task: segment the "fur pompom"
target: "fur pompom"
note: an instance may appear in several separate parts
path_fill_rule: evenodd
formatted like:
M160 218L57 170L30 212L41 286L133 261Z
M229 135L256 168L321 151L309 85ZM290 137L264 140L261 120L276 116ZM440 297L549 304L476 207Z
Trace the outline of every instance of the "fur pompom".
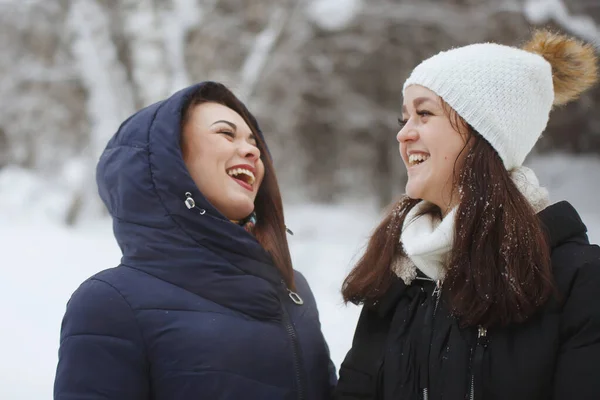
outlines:
M594 85L598 79L598 71L597 58L594 47L571 37L554 33L547 30L536 30L532 38L522 48L527 51L540 55L550 63L552 68L554 92L555 92L554 105L562 105L577 98L580 94Z

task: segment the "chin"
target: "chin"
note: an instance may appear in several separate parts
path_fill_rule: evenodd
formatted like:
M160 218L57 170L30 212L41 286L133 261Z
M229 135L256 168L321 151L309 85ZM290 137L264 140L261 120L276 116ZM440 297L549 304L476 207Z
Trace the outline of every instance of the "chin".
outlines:
M422 195L423 195L421 188L415 185L410 185L412 184L408 183L405 188L405 193L409 198L414 199L422 199Z
M231 213L229 218L233 220L241 220L249 216L254 210L254 203L249 199L241 199L237 201L233 201L230 205Z

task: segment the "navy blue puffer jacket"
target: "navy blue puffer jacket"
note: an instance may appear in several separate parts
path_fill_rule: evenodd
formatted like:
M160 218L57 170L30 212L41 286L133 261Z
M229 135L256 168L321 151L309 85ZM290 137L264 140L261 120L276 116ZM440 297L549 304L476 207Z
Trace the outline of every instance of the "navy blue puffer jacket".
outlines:
M69 300L62 326L54 396L57 400L86 399L136 400L241 399L329 399L336 380L328 349L321 331L315 300L304 277L296 271L297 292L305 303L297 306L291 299L270 257L254 238L241 227L230 222L204 199L188 173L179 148L181 109L186 99L199 86L195 85L140 111L123 123L104 151L97 168L98 191L113 217L115 235L123 254L120 266L99 273L83 283ZM185 204L186 192L190 192L200 209L188 209Z

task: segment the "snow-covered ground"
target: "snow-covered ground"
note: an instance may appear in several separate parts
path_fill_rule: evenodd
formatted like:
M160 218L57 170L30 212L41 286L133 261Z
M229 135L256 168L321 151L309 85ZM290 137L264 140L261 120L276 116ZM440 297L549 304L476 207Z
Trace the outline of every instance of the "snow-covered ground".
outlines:
M57 359L58 339L61 318L68 298L81 281L98 271L116 265L121 255L112 236L110 220L89 221L76 228L65 228L40 215L34 219L37 197L21 197L10 203L3 191L0 201L0 304L0 400L13 400L51 399L54 374ZM305 274L315 293L319 306L324 333L330 345L334 362L339 366L350 345L359 310L358 306L343 306L339 292L341 283L379 218L373 206L355 204L351 205L323 206L308 204L291 206L286 209L287 225L296 233L290 240L295 266ZM531 163L543 184L549 187L553 200L568 199L577 207L589 228L591 241L600 242L600 211L596 206L600 193L600 158L573 158L562 156L554 156L536 160Z

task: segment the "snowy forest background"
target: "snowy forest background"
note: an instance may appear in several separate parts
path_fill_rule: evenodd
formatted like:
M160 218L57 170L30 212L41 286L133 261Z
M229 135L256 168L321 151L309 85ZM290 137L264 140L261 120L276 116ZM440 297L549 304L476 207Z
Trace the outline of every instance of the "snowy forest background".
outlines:
M182 87L201 80L221 80L240 96L257 116L271 147L284 197L288 225L296 232L290 243L296 267L306 274L319 302L323 327L337 366L348 351L359 308L342 306L338 288L378 219L381 208L403 191L405 177L395 141L403 80L420 60L449 47L488 40L515 45L525 40L533 26L550 26L600 45L600 1L594 0L19 0L0 0L0 399L51 399L60 321L68 297L81 281L97 271L117 265L120 255L95 187L94 170L99 154L122 120L138 109L163 98ZM569 199L582 214L592 240L600 242L600 112L600 86L577 101L553 112L549 127L529 160L554 200Z

